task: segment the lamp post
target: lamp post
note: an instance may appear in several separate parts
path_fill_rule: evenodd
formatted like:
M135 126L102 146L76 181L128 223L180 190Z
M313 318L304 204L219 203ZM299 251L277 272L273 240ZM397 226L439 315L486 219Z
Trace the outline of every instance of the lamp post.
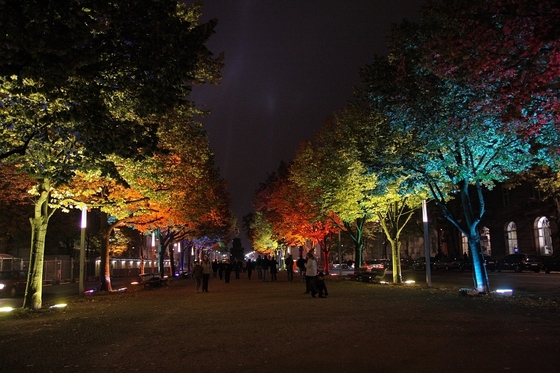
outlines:
M151 243L151 273L154 274L154 265L155 247L155 232L152 232Z
M431 288L431 279L430 248L429 239L428 218L426 200L422 200L422 213L424 230L425 252L425 262L426 278L427 286Z
M83 206L81 212L81 231L80 252L79 275L79 295L82 296L84 295L84 288L85 266L85 234L87 223L87 207Z

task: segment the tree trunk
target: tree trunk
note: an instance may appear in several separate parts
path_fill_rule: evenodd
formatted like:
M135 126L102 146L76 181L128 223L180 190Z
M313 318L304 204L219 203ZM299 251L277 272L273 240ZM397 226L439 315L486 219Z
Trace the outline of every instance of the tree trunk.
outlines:
M169 276L170 278L174 277L175 272L174 255L174 247L173 243L170 242L168 245L168 252L170 263L170 272Z
M397 240L389 239L391 245L392 255L392 266L393 284L401 284L403 283L401 267L400 262L400 242L397 236Z
M42 307L42 293L45 241L47 230L48 222L54 211L49 208L50 188L50 180L46 178L38 181L39 199L35 202L34 215L30 220L32 230L31 243L30 259L28 271L26 289L24 299L23 308L37 310Z
M366 218L358 218L355 222L356 231L354 233L352 230L352 225L348 223L344 222L344 226L349 233L351 238L355 245L355 268L360 268L362 264L363 241L362 236L363 231L363 227L366 221Z
M464 221L462 226L449 210L445 202L440 199L438 203L443 210L445 218L449 221L463 233L467 237L469 246L469 252L473 262L473 280L475 289L481 293L488 293L490 290L487 273L480 244L480 236L478 230L478 225L485 211L485 203L480 182L475 183L475 191L476 198L470 198L468 181L462 181L457 184L459 190ZM473 200L477 202L478 212L473 205Z
M110 242L110 235L113 229L113 226L110 226L108 222L108 218L107 214L102 212L100 219L101 219L100 226L101 237L100 248L101 253L100 270L100 281L101 279L100 290L103 291L112 291L111 279L110 274L110 254L109 250Z
M319 243L323 257L323 273L326 275L330 274L329 273L329 261L330 247L331 247L327 242L326 236L324 236L322 242ZM332 233L331 235L331 242L332 240Z
M469 249L469 253L472 259L473 265L473 276L474 286L479 292L484 293L488 293L490 289L488 280L487 271L484 260L484 257L480 243L480 236L478 231L477 226L472 226L470 234L468 238Z

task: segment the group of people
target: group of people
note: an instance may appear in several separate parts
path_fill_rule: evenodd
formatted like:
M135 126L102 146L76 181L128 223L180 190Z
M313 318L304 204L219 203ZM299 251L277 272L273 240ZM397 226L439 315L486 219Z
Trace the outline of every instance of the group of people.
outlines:
M195 284L195 291L198 293L202 287L202 292L208 292L208 285L211 272L215 277L224 278L226 283L230 283L231 273L235 272L235 278L239 280L241 272L246 272L250 280L253 270L257 271L258 278L264 282L273 281L277 281L278 261L272 256L264 255L262 258L259 254L255 262L245 260L241 261L234 258L225 260L219 263L215 260L214 262L210 262L207 255L203 255L202 260L194 262L192 274ZM306 283L306 289L305 294L310 294L315 298L317 294L321 299L329 295L325 284L323 272L318 272L317 262L313 250L309 250L305 259L301 256L296 262L300 275L300 281ZM285 261L288 277L288 281L293 282L293 259L290 254Z

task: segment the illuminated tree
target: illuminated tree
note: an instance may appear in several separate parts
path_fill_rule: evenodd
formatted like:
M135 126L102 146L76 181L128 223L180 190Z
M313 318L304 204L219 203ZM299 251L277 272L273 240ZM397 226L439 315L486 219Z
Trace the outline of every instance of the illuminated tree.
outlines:
M441 208L446 218L468 238L470 252L474 266L474 287L481 292L489 292L489 286L481 250L478 225L485 211L483 188L491 188L495 182L506 180L509 174L521 172L537 162L547 159L547 148L552 140L557 144L556 133L551 127L541 127L539 133L518 132L518 123L504 122L504 116L498 112L482 105L490 96L467 82L434 74L423 64L427 59L424 47L438 31L432 28L428 32L418 26L406 22L392 29L389 58L377 57L374 62L361 71L362 85L356 92L356 104L369 111L372 118L384 117L384 125L370 135L375 139L375 145L364 140L362 159L371 171L390 180L406 177L408 185L424 185L430 189L432 197ZM463 216L454 216L446 204L450 198L460 198ZM439 32L446 33L443 27Z
M475 89L488 95L485 102L479 102L490 110L498 110L505 121L519 124L523 131L538 131L540 126L554 121L557 126L560 106L558 98L558 85L560 81L560 29L557 22L560 17L560 7L557 1L549 0L520 1L514 0L481 0L467 1L454 0L443 2L429 1L423 12L423 29L426 41L423 47L423 58L425 67L439 76L452 78L473 85Z
M316 136L316 142L303 145L294 160L293 177L298 186L302 189L311 192L315 191L317 198L314 204L319 205L324 216L336 216L337 222L341 222L355 244L355 254L357 266L361 266L362 260L364 226L375 216L371 203L371 192L376 184L376 176L368 174L358 158L354 142L357 133L351 126L358 126L358 122L351 119L349 115L343 118L339 117L326 122L322 129L321 133Z
M157 163L158 193L152 197L169 207L168 212L150 228L159 230L163 253L168 252L169 257L173 257L174 243L186 239L202 242L205 247L221 246L237 233L237 223L230 207L230 200L225 180L221 178L214 164L214 155L210 148L207 134L202 128L202 124L191 119L191 113L176 113L165 119L160 136L164 155L157 155ZM163 255L160 255L160 266L163 270ZM194 113L202 114L195 109Z
M265 218L272 226L273 235L280 248L311 245L308 250L318 244L324 256L324 270L327 274L331 241L326 238L337 230L331 216L323 213L320 206L316 204L316 197L314 191L303 189L293 180L291 174L293 165L281 164L279 169L267 179L266 183L262 184L255 197L254 205L256 210L262 213Z
M393 282L398 283L402 282L400 263L400 234L413 215L414 211L421 203L422 198L426 193L421 190L412 190L407 188L406 179L386 180L368 170L360 160L361 147L367 142L369 146L377 140L370 135L384 125L382 118L374 120L369 117L359 108L348 107L338 113L330 120L326 122L314 145L310 143L304 145L294 160L293 176L301 190L310 190L321 191L315 200L315 204L320 205L324 214L337 217L332 220L343 225L354 241L357 261L357 266L361 265L363 246L363 236L368 222L378 224L382 229L391 245L391 254L393 265Z
M0 17L3 31L0 36L0 143L0 158L22 165L24 170L37 180L35 211L32 219L32 245L24 308L41 309L44 242L49 219L53 214L51 188L66 184L77 169L103 169L107 171L114 169L106 156L112 153L124 158L140 158L151 153L158 143L156 117L169 109L189 104L186 100L193 84L215 79L222 60L213 57L204 44L212 33L215 21L199 25L200 5L189 8L182 3L169 0L155 2L146 0L131 2L127 1L97 2L86 5L74 0L42 2L13 0L3 2Z
M249 228L253 234L248 236L252 242L254 250L260 253L266 253L273 252L278 246L278 241L274 238L274 234L272 224L268 222L262 212L256 211L253 216L249 224Z

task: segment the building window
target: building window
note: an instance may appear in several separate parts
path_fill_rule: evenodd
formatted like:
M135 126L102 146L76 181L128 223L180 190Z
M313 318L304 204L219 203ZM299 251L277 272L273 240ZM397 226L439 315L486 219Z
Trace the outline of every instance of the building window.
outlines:
M468 238L462 232L461 235L461 239L462 251L463 255L465 254L469 255L469 251Z
M483 227L480 234L480 241L483 254L486 255L491 256L491 246L490 235L490 231L487 227Z
M549 221L546 217L541 217L536 220L536 230L537 248L540 255L552 255L553 251L551 233Z
M512 221L507 224L506 230L507 240L508 250L509 254L513 254L518 252L518 248L517 231L516 224Z

